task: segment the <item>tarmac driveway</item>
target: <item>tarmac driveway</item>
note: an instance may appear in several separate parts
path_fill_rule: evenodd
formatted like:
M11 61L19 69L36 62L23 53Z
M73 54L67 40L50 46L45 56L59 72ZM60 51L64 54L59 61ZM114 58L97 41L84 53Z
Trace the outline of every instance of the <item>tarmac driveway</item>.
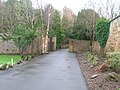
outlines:
M87 86L82 73L79 67L78 61L76 59L76 55L75 53L71 53L66 49L63 49L56 51L46 55L42 55L38 57L33 59L34 60L26 61L28 62L21 64L23 65L18 65L11 69L4 71L0 72L0 90L88 90Z

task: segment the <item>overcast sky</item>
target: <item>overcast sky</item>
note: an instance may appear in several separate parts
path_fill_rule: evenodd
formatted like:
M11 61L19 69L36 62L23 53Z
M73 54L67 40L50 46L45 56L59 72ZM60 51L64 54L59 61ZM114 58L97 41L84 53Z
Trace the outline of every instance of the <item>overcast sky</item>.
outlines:
M91 4L89 3L94 2L96 12L97 10L98 12L98 8L99 8L101 4L100 5L100 0L42 0L42 2L43 6L48 4L52 4L52 5L54 8L59 10L62 11L65 6L69 8L77 15L78 11L80 11L80 10L85 8L88 7L86 8L91 7L91 8L94 6L90 6ZM37 8L38 6L37 1L39 2L39 5L41 5L41 0L35 0L31 0L33 4L33 7ZM112 4L117 4L117 6L120 6L120 0L110 0L108 1L112 1ZM104 5L105 6L106 6L106 2L107 0L101 0ZM1 0L4 1L8 1L6 0ZM116 10L118 11L117 8Z
M43 5L48 4L49 4L49 3L53 5L54 8L61 10L64 8L62 7L66 7L65 6L69 8L73 11L75 12L73 13L77 13L80 9L84 7L84 6L87 1L88 0L42 0L43 4ZM36 0L32 0L33 4L33 6L37 7ZM40 2L40 0L39 0L39 4Z
M78 14L76 13L87 6L88 7L89 6L90 8L89 2L90 4L90 1L94 2L96 8L99 7L99 2L100 0L42 0L43 5L50 4L48 3L52 4L54 8L59 10L62 11L62 10L65 6L69 8L76 14ZM32 0L34 8L35 7L37 7L38 6L36 2L38 1L36 0ZM112 4L113 3L117 2L115 3L120 4L120 0L113 0ZM107 0L101 0L103 4L104 3L105 4ZM38 0L39 2L40 5L41 0Z

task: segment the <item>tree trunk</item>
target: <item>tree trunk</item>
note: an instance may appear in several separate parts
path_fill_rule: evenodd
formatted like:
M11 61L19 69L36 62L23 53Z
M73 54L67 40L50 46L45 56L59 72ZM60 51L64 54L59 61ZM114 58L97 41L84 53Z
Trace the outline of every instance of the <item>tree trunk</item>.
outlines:
M22 61L24 56L23 54L23 51L20 47L19 50L19 51L21 58Z
M33 59L34 55L34 47L33 43L34 45L33 41L31 44L31 56ZM35 40L34 39L34 41L35 41Z
M99 57L101 59L105 58L105 50L104 52L105 48L100 48Z
M92 44L93 40L91 38L90 40L90 52L94 51L92 49Z

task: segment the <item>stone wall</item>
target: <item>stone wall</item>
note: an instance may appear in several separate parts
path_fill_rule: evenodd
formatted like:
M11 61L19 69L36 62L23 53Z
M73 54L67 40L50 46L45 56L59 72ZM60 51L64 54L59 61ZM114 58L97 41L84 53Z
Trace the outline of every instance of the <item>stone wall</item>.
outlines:
M4 40L0 39L0 54L10 54L19 53L19 52L18 48L17 48L12 40L6 41L2 41Z
M61 47L63 49L70 47L69 46L69 44L62 44Z
M99 45L97 41L92 42L92 46L91 48L90 45L90 41L84 40L80 40L70 39L69 42L69 51L72 52L77 52L84 51L82 52L90 51L90 50L92 47L92 51L98 53L100 48L99 49Z
M55 51L56 49L56 37L52 37L48 39L48 51Z
M86 51L89 51L90 47L90 41L81 40L77 40L71 39L69 41L69 51L72 52Z
M111 22L110 29L109 37L106 45L106 51L109 52L115 51L116 52L120 52L120 17L117 18L113 21Z
M45 38L46 37L37 37L29 47L28 47L26 52L25 53L29 54L34 53L35 54L39 54L44 53L43 50L44 50ZM4 41L0 38L0 54L19 54L19 49L17 48L12 40ZM56 37L53 37L52 40L53 43L54 41L53 45L53 49L52 47L53 51L56 50ZM48 43L50 41L48 37ZM48 45L47 49L49 47Z

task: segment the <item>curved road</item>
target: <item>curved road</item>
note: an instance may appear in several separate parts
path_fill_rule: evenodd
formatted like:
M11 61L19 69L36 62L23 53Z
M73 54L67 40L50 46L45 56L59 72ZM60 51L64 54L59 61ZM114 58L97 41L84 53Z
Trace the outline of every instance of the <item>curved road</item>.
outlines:
M87 86L81 71L79 67L78 61L76 59L76 55L73 53L68 52L67 49L61 49L63 50L59 50L46 55L42 55L38 57L33 59L34 60L26 61L28 62L21 64L23 65L18 65L13 68L3 72L0 72L0 90L88 90Z

